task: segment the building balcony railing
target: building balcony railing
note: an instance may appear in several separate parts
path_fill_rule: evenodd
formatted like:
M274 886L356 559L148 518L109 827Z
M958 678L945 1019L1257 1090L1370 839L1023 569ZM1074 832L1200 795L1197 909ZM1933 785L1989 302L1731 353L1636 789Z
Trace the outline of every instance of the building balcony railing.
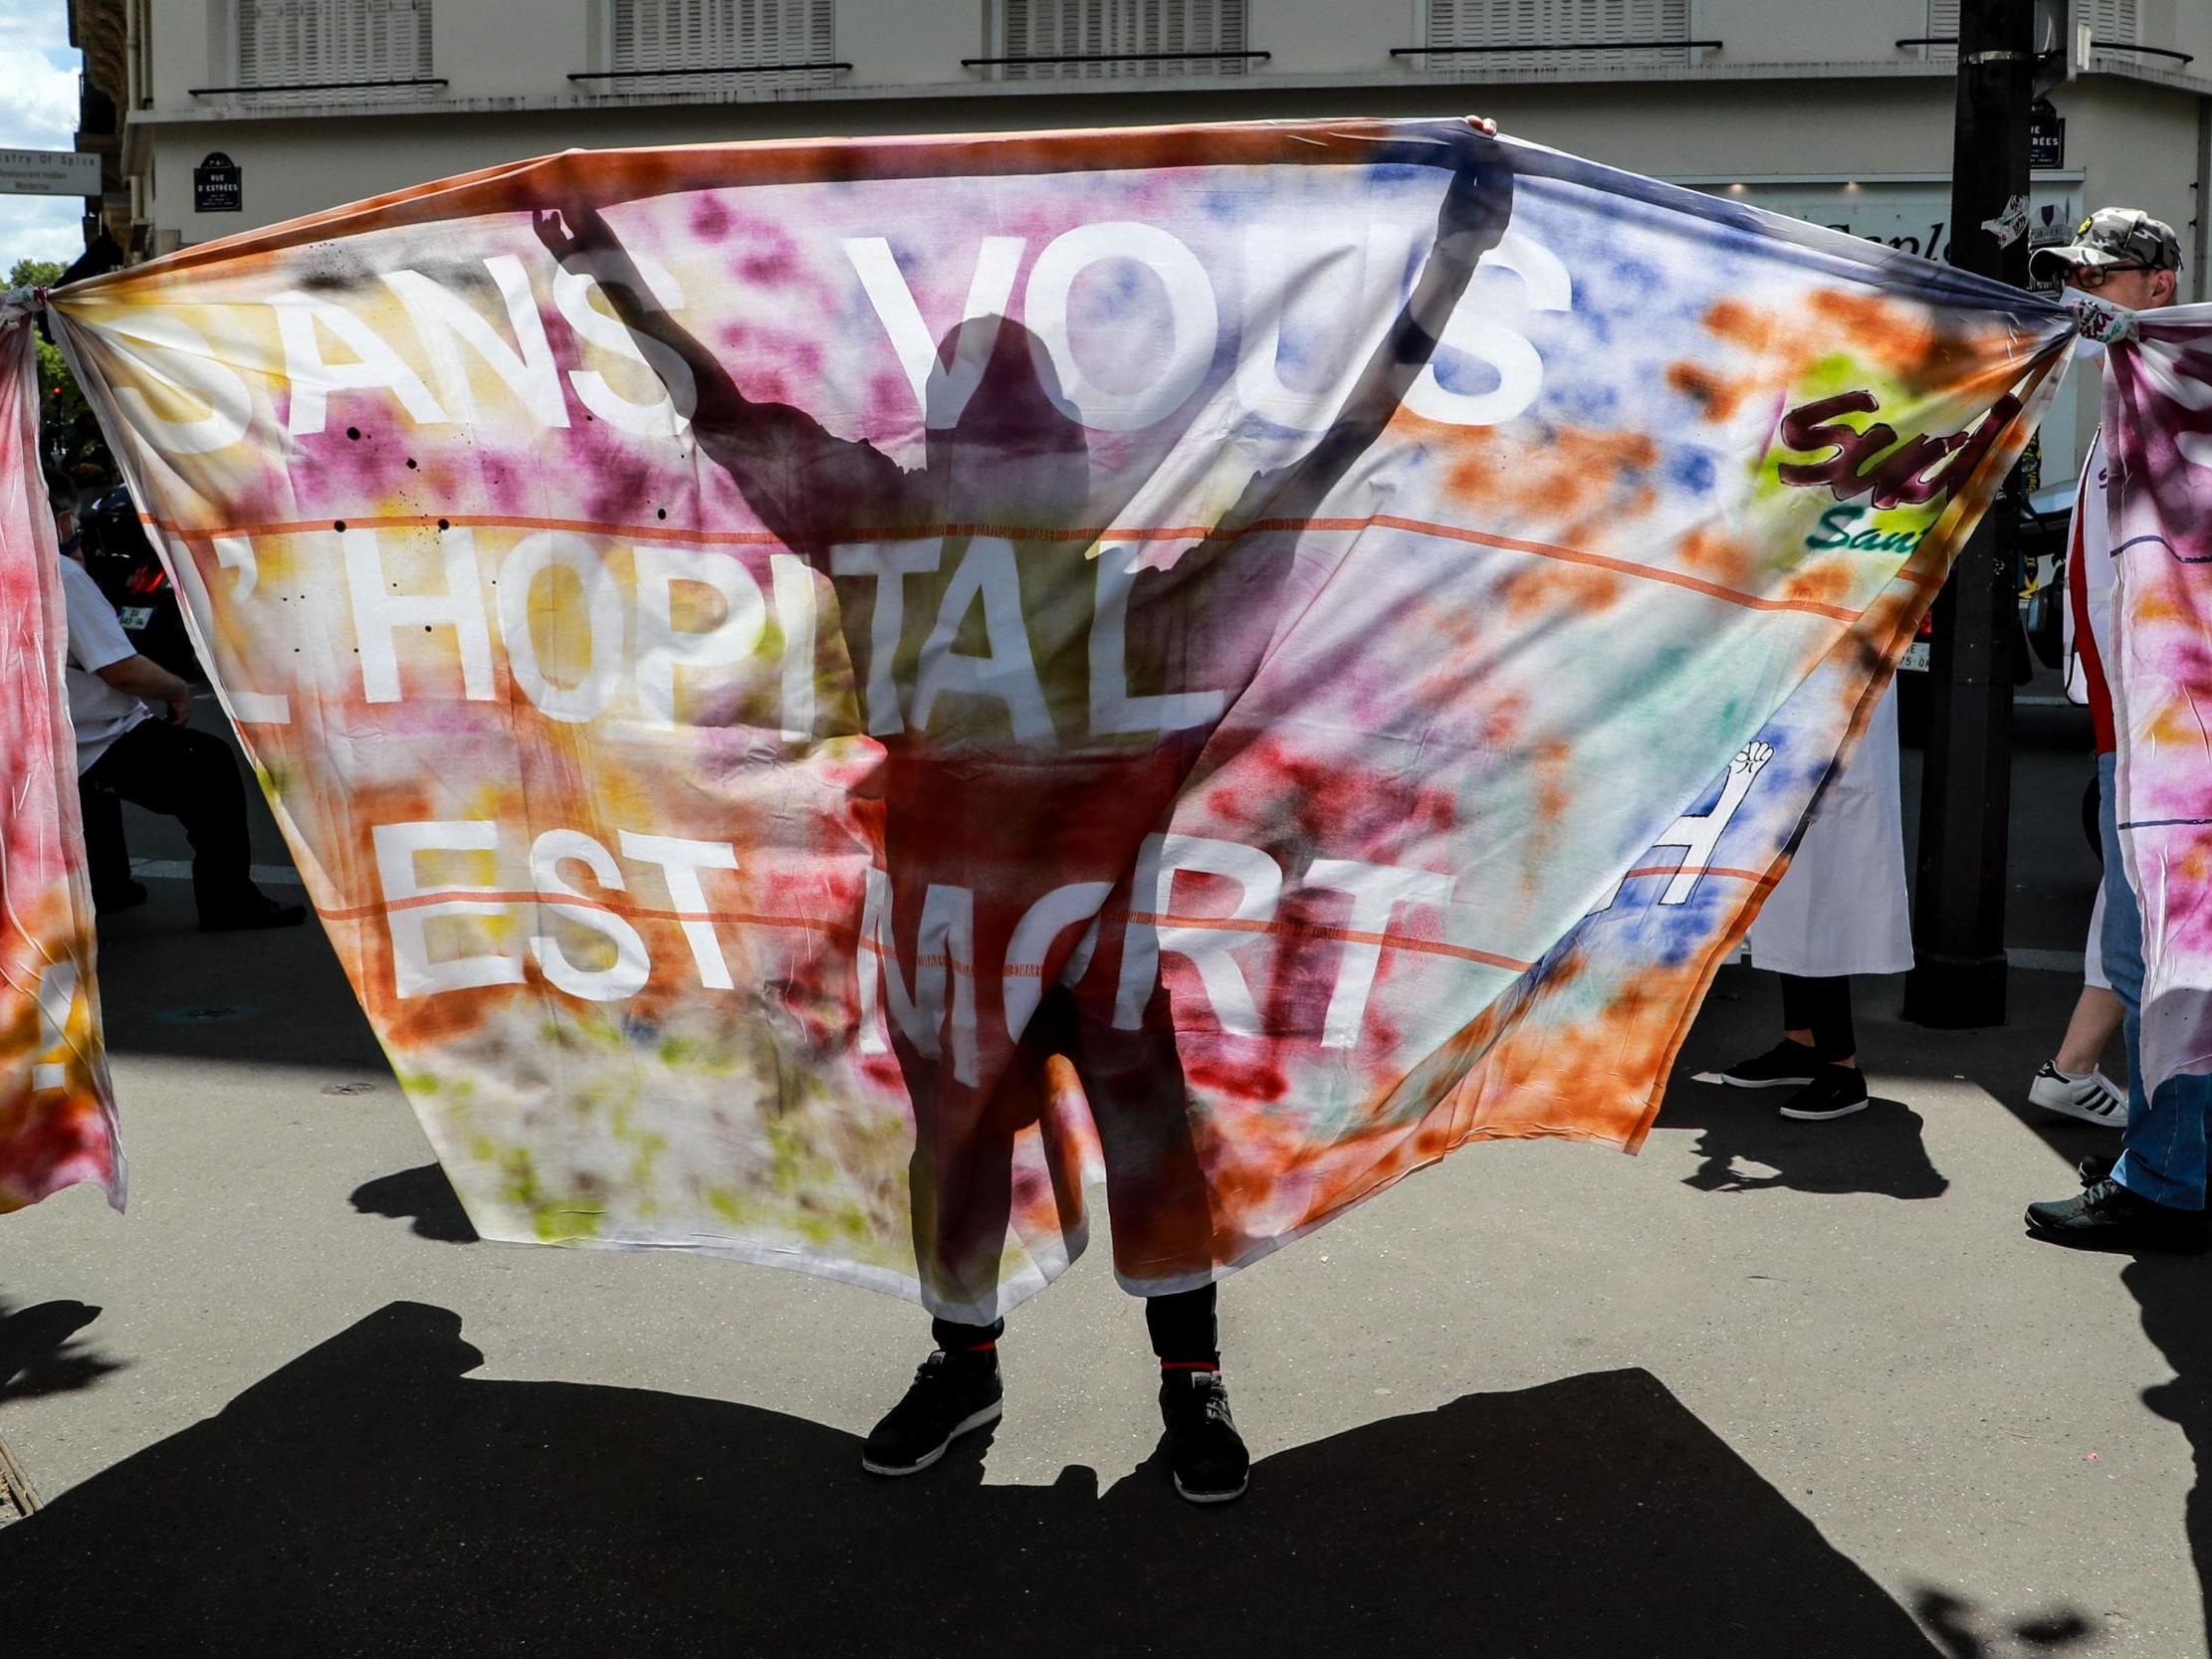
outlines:
M2185 67L2195 61L2195 55L2173 49L2122 41L2092 38L2089 44L2092 54L2140 54L2171 60ZM1899 50L1914 47L1956 48L1957 36L1898 37L1893 44Z
M1195 65L1209 62L1226 73L1237 73L1246 64L1267 62L1273 54L1264 50L1217 49L1195 51L1100 53L1038 54L962 58L961 65L969 70L995 69L1001 71L1031 67L1144 65L1151 64Z
M849 73L854 65L840 61L805 61L784 63L745 64L695 67L689 66L619 69L595 72L569 72L565 78L572 84L590 82L661 81L684 77L723 84L730 77L806 77L810 79L782 84L825 85L836 74Z
M336 92L371 94L388 91L422 88L443 88L450 84L444 77L405 78L277 83L248 83L229 86L187 89L187 96L193 98L250 95L268 97Z
M1389 50L1393 58L1520 53L1552 53L1676 51L1692 49L1721 50L1725 43L1718 39L1687 40L1681 39L1533 43L1529 42L1468 45L1400 47Z

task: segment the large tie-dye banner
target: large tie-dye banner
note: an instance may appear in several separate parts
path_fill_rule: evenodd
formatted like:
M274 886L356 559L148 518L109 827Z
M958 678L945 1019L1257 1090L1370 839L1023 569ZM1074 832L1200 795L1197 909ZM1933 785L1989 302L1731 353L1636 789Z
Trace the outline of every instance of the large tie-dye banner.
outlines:
M2128 878L2142 908L2143 975L2139 1062L2145 1094L2156 1102L2175 1080L2212 1076L2212 739L2205 723L2212 706L2212 306L2133 312L2107 354L2103 398L2103 437L2110 481L2105 497L2115 588L2115 649L2107 666L2119 738L2115 814ZM2184 1084L2202 1101L2205 1084Z
M1119 1275L1133 1291L1172 1292L1244 1265L1470 1139L1551 1135L1638 1144L1678 1039L1960 542L2031 430L2069 346L2062 312L1942 267L1444 122L1334 122L568 154L435 184L170 257L61 296L62 330L181 579L203 646L342 962L477 1228L489 1237L693 1250L811 1269L983 1319L1042 1287L1086 1241L1085 1171L1102 1163Z
M76 780L76 748L64 687L66 630L57 538L40 466L36 340L26 308L12 299L0 305L0 1214L19 1209L80 1181L102 1181L117 1209L123 1202L124 1173L101 1037L92 903L85 869Z

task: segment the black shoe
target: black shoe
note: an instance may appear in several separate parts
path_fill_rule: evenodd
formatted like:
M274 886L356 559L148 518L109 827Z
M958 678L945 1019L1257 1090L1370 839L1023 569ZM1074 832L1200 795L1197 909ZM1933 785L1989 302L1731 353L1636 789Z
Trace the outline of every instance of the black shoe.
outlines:
M2077 1248L2121 1251L2201 1252L2211 1240L2204 1212L2180 1209L2151 1201L2107 1178L2092 1184L2077 1196L2029 1205L2024 1219L2032 1237Z
M2116 1167L2118 1159L2094 1154L2085 1156L2078 1161L2076 1167L2084 1188L2111 1178ZM2208 1190L2208 1210L2212 1210L2212 1190Z
M200 932L216 933L287 928L302 925L308 914L305 906L281 904L257 892L244 902L201 916Z
M1248 1483L1249 1455L1233 1423L1223 1381L1218 1370L1172 1370L1162 1372L1160 1404L1167 1435L1167 1452L1176 1490L1184 1499L1197 1504L1228 1503L1243 1495Z
M1820 1121L1835 1119L1865 1110L1869 1103L1869 1095L1863 1073L1855 1066L1823 1064L1817 1068L1819 1075L1780 1106L1779 1115L1793 1120Z
M1749 1089L1805 1085L1814 1081L1817 1064L1812 1046L1785 1039L1764 1053L1735 1063L1719 1070L1696 1073L1693 1081Z
M135 908L146 903L149 897L148 889L141 883L131 880L123 880L112 887L96 888L92 891L96 913L108 914Z
M873 1475L897 1477L915 1473L937 1462L957 1437L997 1421L1002 1414L1002 1386L995 1352L950 1354L938 1349L923 1362L905 1396L872 1430L863 1448L862 1468Z

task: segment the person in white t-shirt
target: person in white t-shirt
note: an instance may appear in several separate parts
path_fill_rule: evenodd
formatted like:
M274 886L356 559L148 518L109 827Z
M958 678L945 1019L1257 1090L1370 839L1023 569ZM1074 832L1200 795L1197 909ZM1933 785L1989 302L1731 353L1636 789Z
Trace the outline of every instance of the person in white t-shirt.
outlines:
M2090 709L2100 773L2100 811L2117 741L2102 662L2113 641L2109 610L2114 583L2105 514L2101 511L2108 475L2100 435L2086 454L2074 509L2066 567L2067 601L2063 615L2067 657L2066 694L2073 703ZM2085 950L2084 984L2056 1057L2039 1068L2028 1090L2031 1104L2103 1127L2124 1130L2129 1114L2128 1092L2101 1073L2100 1058L2124 1019L2124 1005L2103 968L2102 936L2108 897L2101 877L2091 916Z
M67 621L66 689L77 741L77 766L82 795L106 793L179 819L193 848L192 881L201 930L219 932L294 926L305 920L305 907L279 904L252 884L243 788L229 747L212 734L186 729L192 692L184 681L136 651L95 581L75 558L59 560ZM106 805L88 798L88 822Z
M81 822L86 853L86 869L96 911L103 916L146 903L148 890L131 876L119 798L107 788L80 785ZM46 483L54 511L56 538L65 561L82 561L78 510L65 505L77 495L62 477L49 473ZM65 675L73 677L80 672L65 659ZM70 585L65 579L65 600Z

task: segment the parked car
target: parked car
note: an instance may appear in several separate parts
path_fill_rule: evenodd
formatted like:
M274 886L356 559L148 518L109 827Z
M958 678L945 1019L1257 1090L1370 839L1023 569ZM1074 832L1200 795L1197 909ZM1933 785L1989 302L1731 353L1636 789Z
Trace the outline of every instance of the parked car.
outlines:
M116 488L86 507L79 518L85 566L105 595L114 607L124 632L141 654L190 682L203 685L207 678L198 661L183 621L180 600L143 527L127 489Z

